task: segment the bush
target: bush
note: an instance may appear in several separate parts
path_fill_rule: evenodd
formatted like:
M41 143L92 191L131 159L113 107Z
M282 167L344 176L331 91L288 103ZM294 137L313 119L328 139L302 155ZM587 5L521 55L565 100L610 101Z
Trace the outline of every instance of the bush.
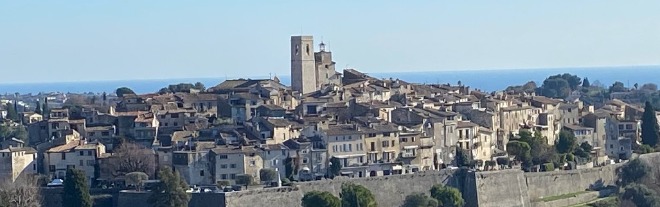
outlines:
M241 174L243 175L238 175L236 178L236 182L237 184L247 186L253 184L253 177L251 175L245 174Z
M619 207L620 205L618 199L619 198L613 197L611 198L607 198L603 200L598 201L590 204L588 204L588 206L595 207Z
M406 196L406 197L402 206L403 207L437 207L439 203L438 202L438 201L434 199L427 196L426 194L422 193L417 193Z
M378 205L374 196L369 189L365 188L364 186L358 185L351 183L343 183L340 195L342 202L342 207L374 207L378 206Z
M541 170L546 171L554 171L554 164L552 163L544 163L542 166L543 169Z
M573 161L575 161L575 158L573 154L569 153L570 154L566 154L566 158L564 159L568 162Z
M461 192L458 189L451 187L440 185L435 185L430 189L431 197L437 200L440 205L440 206L451 207L461 207L465 205L465 201L463 200Z
M652 153L656 150L654 148L649 145L643 144L645 145L641 145L637 151L637 153L642 154Z
M341 205L341 200L330 193L328 192L312 191L305 194L301 201L303 207L340 207Z
M291 186L293 183L287 178L282 178L282 186Z
M648 166L638 159L635 159L630 161L622 167L619 177L621 180L623 186L640 181L650 170Z
M277 179L277 173L275 170L271 169L264 168L266 169L260 169L260 179L263 183L264 181L269 182Z
M220 188L224 188L223 187L231 185L231 183L227 180L220 180L222 181L217 181L216 185Z

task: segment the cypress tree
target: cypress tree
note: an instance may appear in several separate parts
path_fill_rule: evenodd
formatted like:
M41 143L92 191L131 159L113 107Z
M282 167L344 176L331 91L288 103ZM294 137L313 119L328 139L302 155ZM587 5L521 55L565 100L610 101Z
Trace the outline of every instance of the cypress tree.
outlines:
M648 100L645 104L645 110L642 117L641 132L642 130L642 143L650 146L655 147L658 143L659 134L660 128L657 121L656 112L654 108Z
M66 176L64 182L64 191L62 195L62 202L63 206L70 207L92 207L92 202L89 190L88 182L83 171L76 169L71 168L67 170Z
M38 114L42 114L41 104L39 100L38 100L36 104L36 107L34 112Z

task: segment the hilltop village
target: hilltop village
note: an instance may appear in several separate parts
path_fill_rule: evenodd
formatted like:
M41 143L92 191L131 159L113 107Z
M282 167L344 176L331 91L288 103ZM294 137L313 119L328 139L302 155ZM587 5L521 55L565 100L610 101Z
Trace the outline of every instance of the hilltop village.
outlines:
M585 84L572 84L563 98L556 98L557 92L543 96L547 90L524 90L522 86L496 92L485 92L460 84L429 84L411 83L393 77L384 79L373 77L354 69L336 70L332 55L323 42L315 46L312 36L292 36L291 41L291 86L283 85L278 78L226 80L208 89L201 84L175 84L151 94L135 94L127 87L108 94L51 94L3 96L0 114L3 119L0 148L0 179L18 180L23 175L39 174L44 176L49 186L54 180L65 179L67 169L74 168L83 172L92 188L125 188L127 173L144 172L150 180L155 180L158 169L168 167L179 173L187 184L195 186L233 186L237 185L275 187L293 183L342 177L355 178L408 174L452 168L466 168L478 171L495 171L507 169L519 169L527 172L567 170L603 166L629 159L641 145L641 123L644 106L630 97L642 91L636 88L613 92L601 100L585 102L583 98L588 90L580 90Z

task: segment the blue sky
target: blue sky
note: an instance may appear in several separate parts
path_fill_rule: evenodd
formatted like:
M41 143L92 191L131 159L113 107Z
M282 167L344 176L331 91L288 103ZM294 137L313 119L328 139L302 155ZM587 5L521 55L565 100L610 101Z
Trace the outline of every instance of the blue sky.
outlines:
M289 75L289 36L302 33L314 35L316 42L325 41L332 52L339 68L350 67L369 72L460 70L479 69L660 65L660 1L569 0L563 1L426 1L299 1L131 1L18 1L0 0L0 81L5 83L75 81L209 77L266 76L270 73Z

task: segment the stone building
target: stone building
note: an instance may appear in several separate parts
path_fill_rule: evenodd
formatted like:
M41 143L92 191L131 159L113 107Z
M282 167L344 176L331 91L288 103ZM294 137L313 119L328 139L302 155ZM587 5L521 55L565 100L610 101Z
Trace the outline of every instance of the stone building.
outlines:
M292 90L297 91L303 94L307 94L318 90L325 84L340 84L341 75L335 71L335 63L332 59L332 54L330 51L326 51L326 45L323 43L319 44L320 50L319 52L314 52L314 44L312 36L291 36L291 86Z
M35 149L27 147L20 147L18 148L10 147L5 149L0 150L0 181L7 180L14 181L22 176L32 175L37 173L37 153Z

